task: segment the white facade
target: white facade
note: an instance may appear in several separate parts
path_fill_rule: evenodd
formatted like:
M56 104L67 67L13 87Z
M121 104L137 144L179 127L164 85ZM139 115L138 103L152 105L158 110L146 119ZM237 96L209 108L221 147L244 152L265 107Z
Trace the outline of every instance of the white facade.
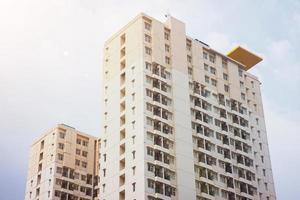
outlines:
M99 143L97 138L78 131L78 130L63 124L59 124L35 141L33 143L30 149L28 172L26 184L25 200L94 200L98 199L98 178L99 164L98 160L99 148Z
M127 199L147 199L151 200L168 199L187 199L191 200L224 199L246 200L251 199L276 199L272 174L260 89L260 83L256 77L247 72L245 66L241 63L217 52L204 43L186 36L185 24L174 18L169 16L166 22L162 23L144 14L140 14L106 42L104 52L103 74L104 86L104 122L101 140L100 173L100 199L104 200Z

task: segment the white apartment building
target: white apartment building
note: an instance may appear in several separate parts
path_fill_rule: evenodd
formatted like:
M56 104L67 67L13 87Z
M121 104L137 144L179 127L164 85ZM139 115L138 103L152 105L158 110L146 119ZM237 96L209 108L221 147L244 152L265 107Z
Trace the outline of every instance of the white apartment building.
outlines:
M98 199L98 179L99 163L98 159L99 149L99 142L97 138L81 132L69 126L63 124L59 124L34 141L30 149L28 171L26 186L25 200L94 200Z
M104 52L103 74L104 98L103 104L104 124L101 138L100 175L99 193L101 200L142 200L207 200L211 199L248 200L253 199L272 200L276 199L268 145L259 80L247 71L263 59L242 47L236 48L226 55L218 52L199 40L187 37L184 23L170 16L164 23L144 14L140 14L114 35L105 43Z

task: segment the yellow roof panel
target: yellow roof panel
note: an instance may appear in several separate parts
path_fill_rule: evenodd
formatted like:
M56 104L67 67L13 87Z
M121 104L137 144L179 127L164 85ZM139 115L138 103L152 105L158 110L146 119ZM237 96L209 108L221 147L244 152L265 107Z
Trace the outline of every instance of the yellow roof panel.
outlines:
M236 47L228 53L227 52L227 56L236 61L244 65L246 71L247 70L248 70L258 63L262 61L263 59L255 54L240 46L238 46Z

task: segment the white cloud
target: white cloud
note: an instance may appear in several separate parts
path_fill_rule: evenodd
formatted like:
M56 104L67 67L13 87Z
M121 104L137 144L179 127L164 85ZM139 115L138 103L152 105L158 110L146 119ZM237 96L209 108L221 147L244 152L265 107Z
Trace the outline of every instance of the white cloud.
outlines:
M299 145L300 137L299 133L300 127L300 122L299 118L294 118L287 113L281 112L281 109L278 104L274 104L272 100L264 98L265 117L267 129L269 148L271 156L272 165L272 169L274 177L275 187L278 196L276 197L279 199L297 199L298 195L296 191L298 191L300 184L297 178L295 175L299 173L300 164L297 159L300 157ZM288 184L289 182L293 182L293 184Z
M300 62L295 59L295 52L296 50L289 40L285 39L281 40L271 42L267 56L268 63L270 67L271 72L275 77L277 80L286 81L293 83L296 83L300 81Z

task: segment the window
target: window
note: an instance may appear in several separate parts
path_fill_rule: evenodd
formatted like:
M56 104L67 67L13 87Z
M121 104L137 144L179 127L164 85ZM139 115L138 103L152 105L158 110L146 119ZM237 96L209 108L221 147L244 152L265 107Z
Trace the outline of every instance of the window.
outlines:
M217 80L213 79L211 79L211 83L213 86L217 86Z
M241 93L241 99L243 100L247 99L245 97L245 94L243 93Z
M145 29L150 31L151 29L151 24L146 22L144 23Z
M36 196L39 196L40 194L40 188L37 188L36 191Z
M170 46L166 44L165 45L165 50L166 52L170 52Z
M58 154L58 160L61 160L62 162L63 158L63 154Z
M207 52L203 52L203 58L206 59L208 58L208 53Z
M193 72L193 69L189 67L188 70L188 75L192 76Z
M106 175L106 169L103 169L103 177L107 176Z
M229 92L229 86L228 85L224 85L224 88L225 92Z
M39 161L41 161L43 158L43 153L40 153L39 157Z
M132 151L132 155L133 159L135 159L135 155L136 151Z
M132 174L135 175L136 167L134 165L132 168Z
M166 56L165 59L166 64L170 64L170 58Z
M77 144L81 144L81 139L77 138Z
M150 188L154 188L154 181L150 179L147 180L148 184L149 189Z
M88 146L88 141L83 140L82 143L83 146Z
M87 151L82 151L82 155L83 157L87 157L88 153Z
M145 65L147 70L151 71L152 70L151 63L146 62Z
M263 176L266 176L266 169L263 169L262 172L263 172Z
M78 166L80 166L80 160L76 159L75 161L75 165Z
M214 63L215 61L215 55L210 54L209 57L210 62Z
M261 156L261 160L263 164L264 162L264 156Z
M228 75L225 73L223 73L223 78L224 80L228 80Z
M192 61L192 57L188 55L187 56L187 60L190 64Z
M63 143L59 143L58 146L58 148L63 150L64 148L64 144Z
M81 165L82 163L82 167L86 168L87 166L87 162L82 161Z
M152 48L146 47L145 46L145 50L146 54L151 55L152 50L150 49Z
M137 136L133 135L132 138L132 143L135 144L135 137Z
M136 185L135 181L133 184L132 182L132 189L134 193L135 191Z
M191 51L191 45L192 45L190 40L186 40L186 49L189 51Z
M216 73L216 69L212 67L210 67L210 72L215 75Z
M62 168L61 167L57 167L56 170L57 173L60 174L62 173Z
M165 40L169 40L170 36L169 32L166 32L165 30L164 36Z
M238 71L240 77L243 77L243 70L239 68Z
M63 139L65 138L65 133L60 132L59 135L60 138Z
M254 88L254 83L255 82L251 81L252 88Z
M149 147L147 147L147 154L151 156L153 156L153 149Z
M102 184L102 190L104 194L105 191L105 184Z
M256 104L252 105L254 106L254 110L257 111L257 105ZM257 120L257 122L258 122L258 121Z
M106 162L106 158L107 160L106 156L107 158L106 154L103 154L103 158L105 163Z
M260 149L261 151L262 149L262 143L259 143Z
M44 147L44 141L45 140L41 141L40 148L41 151Z
M208 71L208 65L204 63L204 70L207 71Z
M265 181L264 186L265 184L265 190L268 190L268 185Z
M150 36L146 34L145 35L145 41L149 43L151 43L151 36Z
M211 79L211 82L213 86L217 86L217 81L215 79Z
M125 32L120 38L120 42L121 46L125 44L126 40L126 37Z
M209 77L207 76L205 76L205 82L208 83L209 83Z
M228 64L226 60L222 60L222 66L223 68L227 68Z

